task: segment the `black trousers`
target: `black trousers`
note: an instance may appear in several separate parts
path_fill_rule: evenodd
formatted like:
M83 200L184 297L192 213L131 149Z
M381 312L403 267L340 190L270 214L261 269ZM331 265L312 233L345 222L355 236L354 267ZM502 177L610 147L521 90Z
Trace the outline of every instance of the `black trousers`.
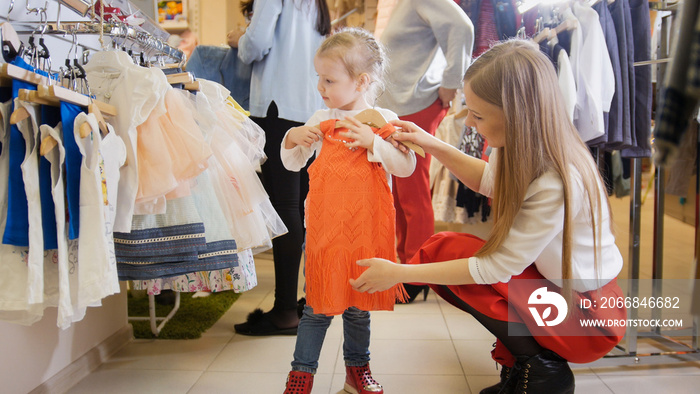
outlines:
M272 240L273 248L275 279L275 295L274 310L287 310L296 309L297 305L298 278L303 244L305 238L304 217L304 202L308 193L309 182L307 170L309 164L299 172L292 172L285 169L280 158L280 149L282 140L285 134L290 128L302 125L301 123L279 118L277 107L273 101L268 110L266 117L262 118L250 117L265 131L266 137L265 152L268 158L261 167L262 171L262 182L274 208L288 229L288 233Z

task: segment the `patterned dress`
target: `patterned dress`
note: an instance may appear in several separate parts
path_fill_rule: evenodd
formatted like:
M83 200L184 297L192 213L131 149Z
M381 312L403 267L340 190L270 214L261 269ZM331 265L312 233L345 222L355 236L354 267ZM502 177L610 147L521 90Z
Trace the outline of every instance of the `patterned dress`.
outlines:
M352 289L349 283L349 278L356 278L367 268L358 266L355 262L360 259L377 257L395 261L395 211L391 192L382 165L368 161L366 149L349 150L339 134L347 129L335 127L336 119L321 122L320 128L324 133L323 148L309 169L310 182L306 205L306 267L307 301L317 314L340 315L348 308L354 306L362 310L393 310L396 299L404 294L402 285L398 285L386 291L371 294L358 292ZM393 132L393 126L389 124L374 132L384 138Z

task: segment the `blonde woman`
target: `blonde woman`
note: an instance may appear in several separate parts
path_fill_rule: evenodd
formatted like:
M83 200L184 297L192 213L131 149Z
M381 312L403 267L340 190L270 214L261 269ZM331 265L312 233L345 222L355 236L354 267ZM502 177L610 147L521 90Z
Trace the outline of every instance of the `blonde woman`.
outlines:
M465 122L483 135L493 149L488 163L466 155L425 132L410 122L392 121L404 130L394 139L416 142L442 163L469 188L493 198L494 226L486 242L468 234L438 233L427 241L408 265L399 265L377 258L357 261L368 269L351 283L356 290L370 293L383 290L397 283L427 283L444 299L472 315L498 338L492 356L501 366L501 383L485 389L481 393L574 393L574 378L567 362L586 363L602 357L622 339L624 327L587 329L581 326L581 319L625 319L625 308L579 308L589 303L599 305L601 297L619 297L622 293L615 280L624 262L614 241L610 208L601 178L589 152L566 113L553 66L531 41L513 40L496 45L476 60L465 75L464 91L469 114Z

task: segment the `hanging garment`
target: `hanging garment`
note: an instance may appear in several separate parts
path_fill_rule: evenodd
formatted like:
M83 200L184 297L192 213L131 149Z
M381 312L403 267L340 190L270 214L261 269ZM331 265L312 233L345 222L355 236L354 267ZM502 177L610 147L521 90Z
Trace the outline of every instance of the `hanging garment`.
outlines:
M210 178L224 215L228 220L229 228L239 250L254 248L257 252L270 248L272 239L288 232L286 227L273 207L267 194L255 170L264 156L264 131L248 119L244 122L240 122L240 113L226 103L227 91L202 83L203 90L196 97L197 108L195 112L199 123L214 154L209 160ZM253 136L249 139L243 137L247 135Z
M652 98L651 65L635 66L635 93L632 103L634 107L634 120L633 139L635 143L633 147L621 150L623 157L651 157L651 140ZM649 3L645 0L630 0L630 11L631 15L634 51L634 62L647 61L651 59L651 23L649 15Z
M477 193L472 193L468 195L462 190L467 188L458 180L437 160L433 160L430 167L432 198L435 220L450 223L471 223L488 220L490 212L488 198ZM456 118L454 113L445 117L436 131L436 137L460 150L477 158L481 158L486 145L483 138L477 133L464 125L464 117ZM477 217L478 212L483 213Z
M539 43L540 51L546 54L553 63L558 77L558 82L566 110L570 120L573 122L577 98L577 94L576 83L568 54L564 48L559 43L558 36L554 36L548 40L544 40Z
M8 188L7 223L3 235L2 243L10 245L29 247L29 230L27 197L22 176L21 165L24 160L26 153L25 141L16 125L10 125L9 130L9 139L3 146L9 153L9 175ZM19 80L12 80L12 96L13 100L18 97L19 89L37 90L35 85ZM32 67L18 57L11 63L25 70L35 71ZM9 109L8 120L15 107L13 103Z
M134 290L146 290L149 295L158 295L164 290L171 290L181 292L196 292L200 291L209 292L215 292L231 290L238 293L244 292L253 289L257 284L257 279L253 254L252 250L248 249L237 254L238 266L234 268L230 269L207 271L203 271L172 277L143 281L133 281Z
M223 269L230 269L238 266L237 255L237 245L229 230L226 220L221 220L224 216L211 182L209 172L206 171L196 178L196 186L192 188L192 193L196 207L203 222L205 227L205 232L206 244L204 250L198 254L199 260L211 265L219 267Z
M622 85L621 93L622 97L622 128L623 134L620 142L622 147L627 147L634 146L634 141L632 131L635 127L634 122L635 73L634 60L634 49L631 17L628 1L616 1L608 5L615 29L617 37L618 50L620 66L620 74L619 79Z
M66 184L66 189L68 213L68 229L69 239L73 240L79 238L80 220L80 186L81 164L83 157L77 144L73 132L76 117L83 112L82 108L74 104L61 101L60 103L62 124L65 131L63 137L63 142L65 150Z
M598 15L590 6L575 1L571 9L566 10L564 15L568 18L575 18L578 22L578 26L574 31L570 55L577 86L577 104L574 115L574 122L582 139L586 142L601 136L605 133L603 113L609 112L612 98L614 93L615 81L611 61L606 48L605 39Z
M187 62L185 68L187 72L191 72L197 79L206 79L220 84L229 90L230 94L245 110L249 109L250 84L252 69L252 65L241 62L238 58L238 49L230 47L226 48L217 46L208 46L200 45L195 48Z
M158 69L141 67L135 64L129 55L122 51L102 51L94 54L88 63L84 66L92 94L99 100L117 107L117 114L111 121L116 133L125 143L127 155L126 165L120 168L120 173L117 204L117 213L114 225L114 231L128 233L131 229L131 225L138 186L139 163L137 155L138 134L136 128L144 122L157 106L165 106L162 99L167 89L171 89L163 72ZM64 122L64 128L69 127Z
M44 266L43 262L44 248L40 195L39 190L39 142L35 139L39 135L37 123L38 106L15 99L15 109L24 108L30 116L16 124L24 140L26 149L24 160L20 166L27 198L28 230L28 269L27 294L28 302L34 304L40 304L44 302Z
M56 220L55 215L55 208L52 196L51 173L51 163L44 157L39 157L39 177L43 234L44 250L54 250L58 248L57 231L55 224ZM48 125L54 128L61 120L59 108L51 106L41 105L40 112L41 125ZM37 138L41 132L37 132Z
M473 55L474 59L487 50L496 42L510 38L515 37L519 26L516 16L515 2L510 0L505 1L499 0L473 0L468 7L467 13L475 26L475 46ZM463 9L466 7L461 5Z
M0 244L0 301L0 320L25 325L30 325L41 319L43 315L44 305L39 303L29 304L27 291L28 275L28 248L4 244ZM0 206L6 206L9 198L10 148L0 150ZM8 147L11 136L9 120L11 112L11 102L0 103L0 139L3 147ZM43 262L44 266L51 264L56 260L56 254L48 251L44 253ZM3 209L0 213L0 233L4 233L6 228L7 211ZM49 300L53 297L43 296L44 300ZM51 286L42 286L46 291Z
M699 123L695 120L691 120L683 136L678 149L678 153L674 159L669 162L667 173L668 178L666 179L665 193L687 198L691 180L697 171L696 163L698 151L697 147Z
M188 287L184 287L180 281L169 278L165 279L161 278L157 279L158 285L151 283L143 282L142 287L151 289L155 288L162 289L163 284L175 283L176 291L214 291L227 290L226 273L238 266L238 262L236 244L231 235L209 178L209 173L206 171L197 178L197 185L192 191L196 208L203 222L205 230L206 245L198 255L199 261L209 266L221 268L214 270L206 270L206 272L193 272L182 275L177 278L187 278Z
M107 189L109 185L105 177L105 159L101 152L101 138L95 115L82 113L76 117L73 130L76 143L82 157L80 172L80 223L81 235L79 239L78 261L80 266L79 275L78 307L98 305L104 297L114 294L114 290L119 288L116 270L112 265L117 263L109 257L114 256L113 245L107 237L108 233L106 224L105 215L108 211L108 198ZM90 133L83 138L80 134L80 128L86 121L90 126Z
M168 200L166 213L151 215L135 215L132 219L132 230L128 233L114 232L115 249L119 276L120 280L154 279L160 277L164 277L202 270L205 265L198 262L198 254L204 250L206 243L204 226L198 213L192 196Z
M109 254L109 270L107 273L108 277L105 283L111 283L115 287L111 290L115 293L120 291L118 281L112 280L118 277L116 265L116 257L114 250L113 229L116 218L118 202L118 190L121 167L125 164L127 155L126 152L126 147L122 139L117 136L115 131L111 124L107 124L108 132L103 138L101 142L101 154L104 159L103 174L103 187L106 186L107 202L104 207L105 209L105 238L108 244L107 247Z
M184 106L183 90L170 88L164 95L164 113L153 112L144 123L137 127L139 135L137 146L139 162L139 186L136 198L138 203L147 203L174 190L187 181L194 178L207 167L207 161L212 152L204 140L200 128L194 120L194 115L189 107ZM138 214L153 212L140 206Z
M72 322L80 320L85 316L85 308L78 307L78 293L77 240L68 241L65 206L65 191L63 173L63 166L65 158L65 150L62 143L62 124L60 123L54 128L44 124L40 126L42 142L49 136L59 142L57 146L46 154L45 158L51 165L51 191L55 209L55 223L58 245L56 261L58 272L58 288L59 294L57 304L57 326L62 329L68 328ZM73 244L72 254L70 249L69 244Z
M561 90L569 119L573 122L576 103L576 84L569 56L562 46L555 42L555 43L550 44L550 51L553 59L556 59L557 63L557 70L559 86ZM558 41L558 36L555 40Z
M604 135L588 142L588 146L593 146L608 150L620 149L623 138L623 125L622 121L623 101L623 90L620 60L617 37L617 33L615 29L615 25L606 2L599 2L593 5L593 9L598 13L612 67L613 73L615 77L615 86L612 98L609 112L604 113L605 133Z
M482 222L487 221L491 211L489 198L466 187L463 183L458 181L457 195L455 199L456 203L456 210L461 214L460 222L464 223L475 222L477 218ZM458 149L463 152L473 157L487 161L489 160L485 153L488 146L486 141L474 128L464 126L459 142ZM450 175L453 179L456 177ZM479 217L476 216L480 213Z
M348 283L349 278L357 278L364 270L354 263L359 259L377 257L395 261L395 212L392 194L386 178L386 173L381 164L368 161L366 149L349 150L337 134L347 129L335 128L336 120L332 119L319 124L324 136L322 149L309 168L310 183L306 204L306 279L307 303L313 307L315 313L330 315L342 314L347 308L354 306L362 310L393 310L395 302L404 289L400 284L388 290L371 294L354 291ZM374 132L384 138L393 132L393 126Z

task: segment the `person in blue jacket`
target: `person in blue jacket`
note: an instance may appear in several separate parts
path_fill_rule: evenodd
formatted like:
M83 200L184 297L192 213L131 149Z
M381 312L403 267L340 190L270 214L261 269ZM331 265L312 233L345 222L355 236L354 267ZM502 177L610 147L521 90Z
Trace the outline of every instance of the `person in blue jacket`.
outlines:
M238 48L238 57L244 63L253 65L250 86L250 107L251 117L266 133L265 152L268 158L261 167L263 183L274 207L288 228L288 233L273 240L273 248L275 279L275 301L271 311L264 313L259 309L250 314L246 322L235 325L236 332L245 335L295 335L299 320L297 309L298 278L303 242L305 238L303 222L303 202L308 191L308 176L306 168L299 172L292 172L285 169L280 158L281 143L286 131L293 127L301 126L317 110L323 108L323 101L316 90L317 78L313 65L314 54L321 43L331 30L330 14L325 0L249 0L241 3L242 10L251 10L250 23L244 33L239 29L228 32L228 45Z

